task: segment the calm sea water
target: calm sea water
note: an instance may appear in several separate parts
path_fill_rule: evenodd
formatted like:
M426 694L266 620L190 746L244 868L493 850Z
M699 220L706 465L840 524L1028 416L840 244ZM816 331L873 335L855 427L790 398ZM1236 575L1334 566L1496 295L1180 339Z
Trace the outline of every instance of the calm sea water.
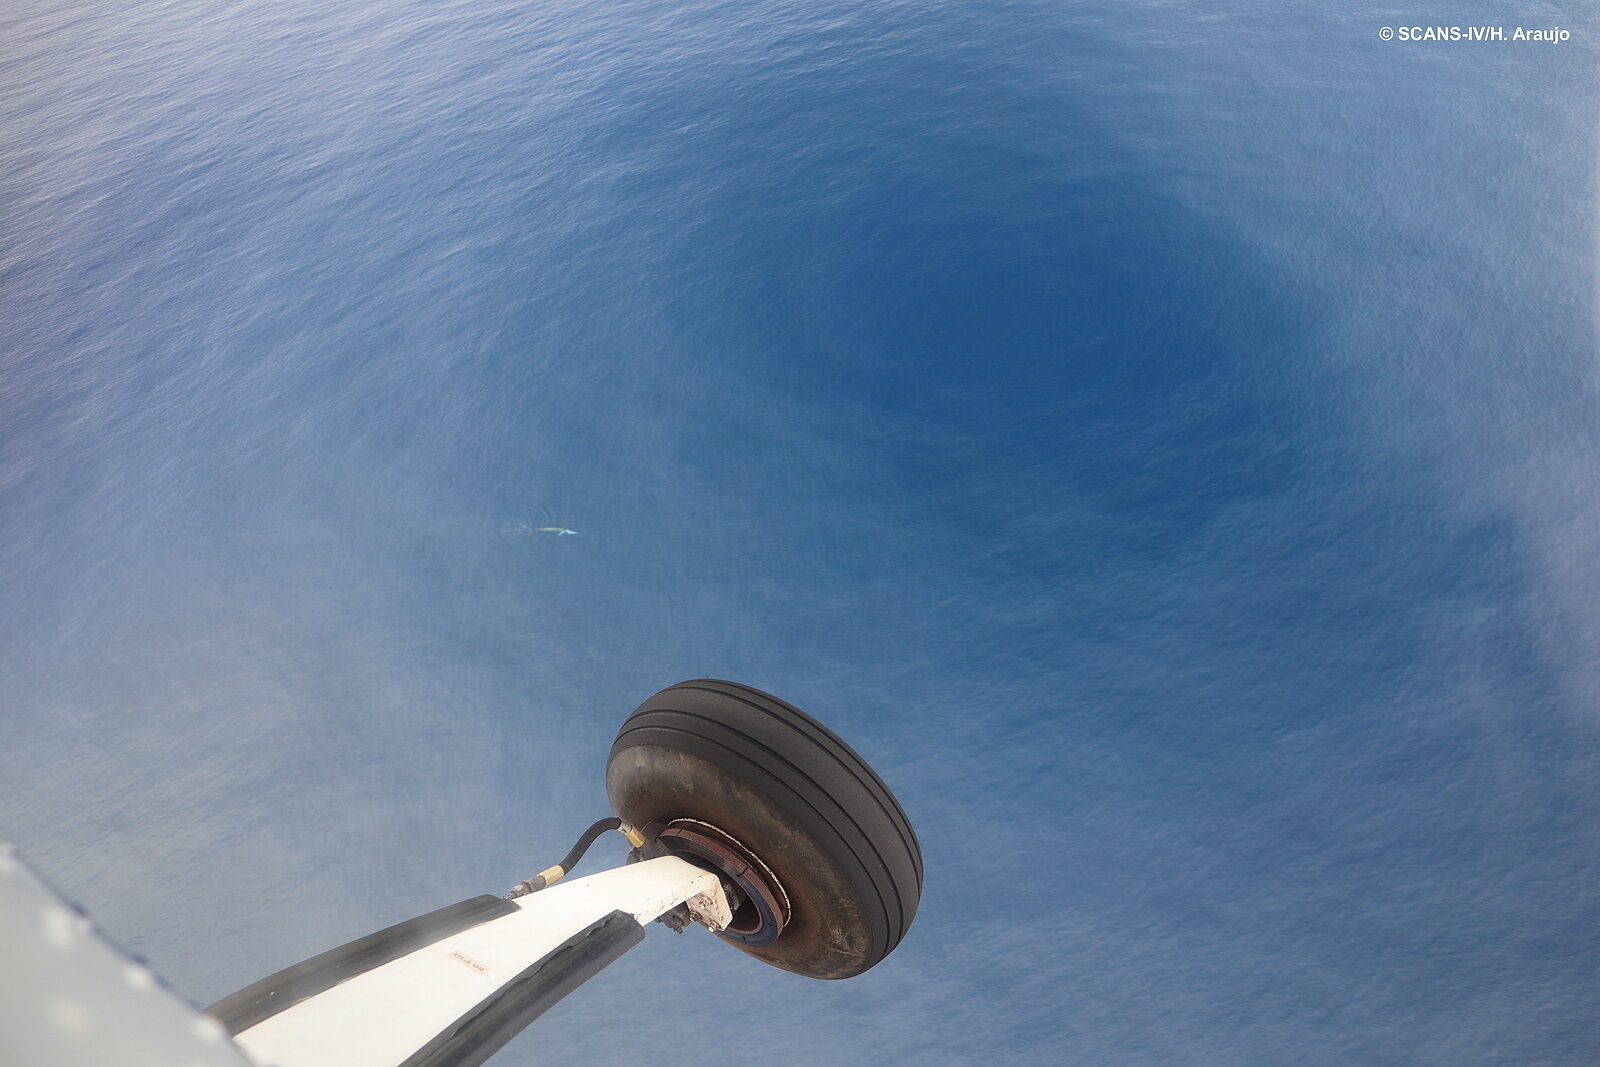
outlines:
M918 927L882 967L848 984L804 983L698 937L660 933L537 1025L538 1043L603 1062L698 1062L709 1042L758 1040L765 1063L1593 1064L1599 1056L1600 476L1594 299L1599 17L1581 5L1469 3L1436 13L1377 4L805 2L20 1L0 13L0 832L198 1003L328 946L541 869L605 806L600 777L611 733L638 700L681 677L725 676L779 692L830 723L884 773L923 837L929 879ZM1436 22L1568 30L1562 44L1382 41L1381 27ZM503 1062L536 1062L526 1039Z

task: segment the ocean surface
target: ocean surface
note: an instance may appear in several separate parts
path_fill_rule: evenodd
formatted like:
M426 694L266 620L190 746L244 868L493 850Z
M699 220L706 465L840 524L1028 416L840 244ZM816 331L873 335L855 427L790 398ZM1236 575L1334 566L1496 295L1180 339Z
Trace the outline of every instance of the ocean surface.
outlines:
M533 874L606 810L601 773L616 726L649 693L689 676L727 677L779 693L837 729L892 785L921 836L928 877L918 924L887 962L849 983L811 982L762 966L706 936L662 931L550 1013L494 1062L697 1063L736 1047L769 1064L1574 1064L1600 1063L1600 386L1596 296L1600 11L1588 5L1203 2L484 0L11 0L0 8L0 835L198 1004L339 942ZM1383 39L1383 27L1502 25L1507 41ZM1561 42L1511 41L1516 26L1568 31Z

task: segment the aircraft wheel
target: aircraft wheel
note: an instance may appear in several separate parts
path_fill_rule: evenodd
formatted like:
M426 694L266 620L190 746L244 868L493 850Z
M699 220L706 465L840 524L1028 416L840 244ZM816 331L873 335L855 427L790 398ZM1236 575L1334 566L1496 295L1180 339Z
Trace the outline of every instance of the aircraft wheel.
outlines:
M918 907L923 875L920 847L907 818L888 788L853 749L809 715L770 694L732 682L697 678L668 687L647 700L623 723L611 751L606 773L607 791L615 813L653 838L647 848L679 853L720 870L739 885L743 896L731 925L718 936L767 963L809 977L839 979L860 974L886 957L906 934Z

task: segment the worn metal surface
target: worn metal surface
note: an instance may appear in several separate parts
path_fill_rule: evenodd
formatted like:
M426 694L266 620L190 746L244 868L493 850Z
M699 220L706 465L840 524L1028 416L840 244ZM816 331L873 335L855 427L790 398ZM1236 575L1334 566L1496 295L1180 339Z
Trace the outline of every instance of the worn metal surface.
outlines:
M719 932L727 928L732 918L732 913L727 896L719 886L716 890L695 895L688 900L686 904L693 921L705 926L713 932Z

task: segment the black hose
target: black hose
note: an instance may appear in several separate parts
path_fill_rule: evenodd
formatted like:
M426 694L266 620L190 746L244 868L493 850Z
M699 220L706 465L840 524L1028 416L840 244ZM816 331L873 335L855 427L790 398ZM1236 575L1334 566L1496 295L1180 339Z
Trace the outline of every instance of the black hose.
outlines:
M565 873L570 873L592 844L604 833L619 829L621 825L620 818L612 817L597 821L588 828L569 852L562 860L559 865Z
M597 821L588 828L558 865L520 883L510 891L506 899L514 899L542 889L570 873L592 844L604 833L620 829L622 825L620 818L612 817Z

